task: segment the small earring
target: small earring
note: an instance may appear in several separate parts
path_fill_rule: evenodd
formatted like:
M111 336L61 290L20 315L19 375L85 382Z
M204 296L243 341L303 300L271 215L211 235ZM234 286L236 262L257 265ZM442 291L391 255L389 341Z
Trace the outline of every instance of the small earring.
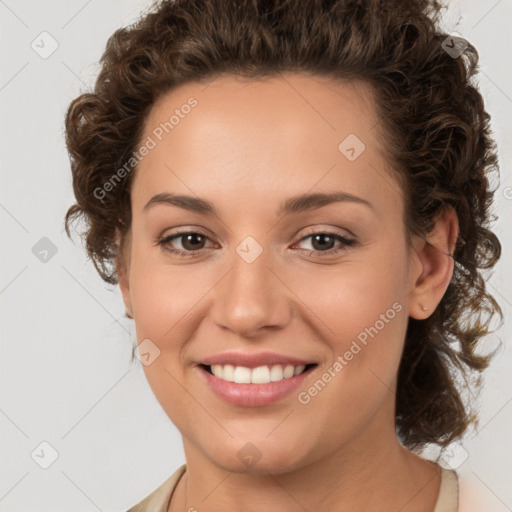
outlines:
M420 306L422 310L423 311L427 311L428 307L427 309L424 305L420 304Z

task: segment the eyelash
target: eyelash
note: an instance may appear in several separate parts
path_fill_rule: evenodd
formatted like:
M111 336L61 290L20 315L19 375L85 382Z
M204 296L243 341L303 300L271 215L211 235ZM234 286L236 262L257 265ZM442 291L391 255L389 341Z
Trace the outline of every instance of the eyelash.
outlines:
M209 237L198 231L182 231L171 235L157 239L156 244L162 247L166 251L184 258L191 258L199 256L204 249L199 249L195 251L184 251L167 247L166 245L173 240L188 235L196 234L208 239ZM315 256L319 254L324 255L332 255L340 252L346 250L346 247L355 246L359 244L355 239L351 239L334 232L328 231L317 231L308 234L297 242L298 243L316 235L327 235L336 239L342 242L341 246L336 249L331 249L327 251L307 250L309 254Z

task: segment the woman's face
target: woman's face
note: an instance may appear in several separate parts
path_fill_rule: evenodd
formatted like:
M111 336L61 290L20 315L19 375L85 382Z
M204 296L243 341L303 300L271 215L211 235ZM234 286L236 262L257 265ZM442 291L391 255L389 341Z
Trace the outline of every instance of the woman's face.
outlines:
M407 252L403 219L404 200L398 184L387 170L370 88L364 84L336 83L324 78L288 73L281 78L245 80L223 75L208 85L190 82L168 93L155 104L146 123L142 140L146 147L131 188L132 220L126 275L120 281L125 303L135 320L137 337L147 380L167 415L182 433L188 463L194 458L234 472L285 472L353 449L361 453L395 437L394 410L396 378L412 299L410 293L419 270L413 251ZM227 380L212 375L200 364L215 356L229 363L226 353L251 356L265 353L260 360L230 361L244 368L263 367L257 370L223 368ZM316 365L301 375L281 380L276 360L300 368L299 361ZM264 381L270 377L276 381L260 384L246 382L246 378ZM337 198L325 199L313 195L337 193ZM179 236L182 231L196 234Z

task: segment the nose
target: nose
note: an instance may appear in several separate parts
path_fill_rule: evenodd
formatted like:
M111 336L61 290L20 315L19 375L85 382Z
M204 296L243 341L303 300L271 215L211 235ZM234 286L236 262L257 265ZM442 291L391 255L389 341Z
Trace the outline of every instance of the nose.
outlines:
M249 262L235 252L231 261L231 269L215 288L215 295L211 312L214 322L221 328L231 330L240 337L254 339L261 336L262 331L279 329L285 327L292 317L292 293L279 277L279 273L270 262L269 252L264 251L255 261Z

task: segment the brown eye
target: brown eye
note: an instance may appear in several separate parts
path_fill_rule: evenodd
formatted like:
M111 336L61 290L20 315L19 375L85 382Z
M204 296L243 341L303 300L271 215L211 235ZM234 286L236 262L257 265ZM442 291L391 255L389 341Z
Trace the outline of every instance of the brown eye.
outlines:
M197 250L203 248L204 242L205 241L203 235L196 233L188 233L190 234L181 235L177 238L182 238L182 245L184 249L192 251Z
M330 235L324 234L316 234L312 236L312 245L315 250L319 250L321 251L331 249L334 245L336 239Z
M301 239L300 243L311 238L311 245L312 249L303 249L310 253L310 255L326 254L328 255L337 253L347 249L347 247L356 245L357 243L355 239L350 239L337 233L329 232L322 232L318 232L312 233ZM339 241L338 247L335 246L336 241Z
M204 244L209 238L201 233L190 231L181 232L159 239L157 242L163 249L171 253L184 257L197 256L199 252L205 248ZM180 240L180 244L181 248L173 246L176 240Z

